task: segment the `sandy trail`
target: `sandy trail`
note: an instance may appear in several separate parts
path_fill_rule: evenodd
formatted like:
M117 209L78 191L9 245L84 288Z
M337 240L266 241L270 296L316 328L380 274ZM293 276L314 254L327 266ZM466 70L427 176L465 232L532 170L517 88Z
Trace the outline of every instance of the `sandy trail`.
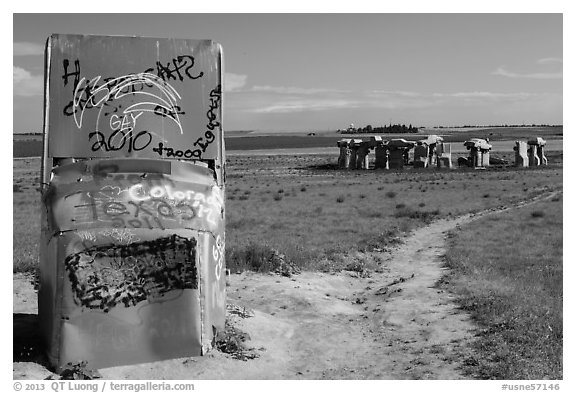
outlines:
M437 288L436 284L444 273L442 256L445 252L446 232L484 215L509 209L501 208L449 220L440 220L413 232L402 245L380 261L381 272L362 277L352 271L333 274L306 272L290 278L271 274L265 275L248 272L231 276L227 302L254 310L254 316L246 318L230 314L233 325L250 335L247 345L254 348L259 357L248 361L237 360L216 350L203 357L179 359L98 370L105 379L345 379L465 379L459 368L467 356L475 327L466 314L456 306L454 299L449 293ZM25 276L14 276L14 313L35 313L35 294ZM47 369L34 362L14 363L14 378L41 379L51 374Z

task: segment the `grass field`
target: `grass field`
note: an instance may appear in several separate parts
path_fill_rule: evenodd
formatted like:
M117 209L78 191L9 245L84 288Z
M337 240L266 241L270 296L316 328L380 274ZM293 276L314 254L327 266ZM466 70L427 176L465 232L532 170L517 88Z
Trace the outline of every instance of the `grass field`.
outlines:
M451 234L450 247L446 256L446 262L452 273L444 279L442 286L457 294L460 304L482 328L474 345L479 354L466 360L468 373L480 379L562 379L563 329L563 269L562 265L563 245L563 217L562 198L556 197L551 200L501 214L484 218Z
M561 188L562 180L562 168L553 162L561 161L561 155L550 155L552 165L538 169L496 169L477 171L464 169L446 170L416 170L412 168L398 171L342 171L335 169L337 157L327 156L270 156L248 157L233 156L228 158L227 175L226 232L227 266L233 270L259 269L264 263L271 249L276 249L294 263L305 269L336 270L342 268L340 256L379 248L384 249L396 243L413 228L424 225L432 219L453 216L508 204L534 196L544 191ZM38 187L39 159L14 160L14 271L26 270L36 265L40 205Z
M13 234L14 272L21 272L32 271L37 268L38 252L38 243L40 239L40 194L38 190L39 186L40 163L40 159L24 159L20 160L14 160L13 177Z
M226 265L234 272L252 270L265 272L271 268L269 259L273 249L285 255L288 262L305 270L334 271L347 270L364 271L378 268L378 253L367 253L371 250L385 251L398 244L412 229L426 225L433 220L508 205L553 191L562 191L562 152L547 152L550 166L535 168L492 167L486 170L457 169L447 170L423 169L349 171L337 169L337 157L325 155L287 156L229 156L227 161L226 200ZM483 328L476 344L477 355L466 360L469 374L477 378L519 379L562 378L562 200L558 198L548 202L482 219L452 235L446 260L453 273L441 285L458 295L461 305ZM40 228L39 158L14 159L13 212L14 272L29 272L37 269Z

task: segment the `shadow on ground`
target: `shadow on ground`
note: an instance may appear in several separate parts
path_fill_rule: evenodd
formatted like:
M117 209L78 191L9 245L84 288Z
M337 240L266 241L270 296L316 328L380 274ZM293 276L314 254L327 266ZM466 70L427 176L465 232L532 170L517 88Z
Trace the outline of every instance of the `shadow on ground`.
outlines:
M47 366L48 362L44 352L40 332L38 314L13 313L13 362L33 362L43 366Z

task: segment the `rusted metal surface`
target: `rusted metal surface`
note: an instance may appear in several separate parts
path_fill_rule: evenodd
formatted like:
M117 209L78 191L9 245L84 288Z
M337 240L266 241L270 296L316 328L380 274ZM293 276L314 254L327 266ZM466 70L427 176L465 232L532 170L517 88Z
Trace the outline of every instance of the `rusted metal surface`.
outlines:
M69 363L88 362L89 367L98 368L199 355L209 350L216 330L224 328L225 316L224 150L223 146L221 88L222 75L220 46L210 41L126 37L72 36L54 35L48 40L45 115L40 261L39 315L50 364L57 369Z

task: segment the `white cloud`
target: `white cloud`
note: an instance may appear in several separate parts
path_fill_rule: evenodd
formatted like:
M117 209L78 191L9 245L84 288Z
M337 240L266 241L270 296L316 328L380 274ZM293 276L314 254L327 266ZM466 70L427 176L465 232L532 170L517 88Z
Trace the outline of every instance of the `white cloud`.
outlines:
M387 96L391 96L410 97L418 97L422 96L422 94L417 92L407 91L396 91L378 90L374 90L370 93L376 96L382 95Z
M561 64L563 63L563 59L561 58L553 57L550 57L546 58L542 58L538 60L537 61L538 64Z
M224 78L224 88L226 92L236 91L243 88L246 85L247 75L243 75L230 73L225 73Z
M355 101L347 100L329 100L321 99L319 100L300 100L277 102L267 106L261 106L250 111L256 113L290 113L294 112L317 111L329 110L333 109L352 108L358 107L360 103Z
M27 42L13 42L13 48L14 56L21 56L40 55L44 55L44 46L39 44Z
M281 86L261 86L257 85L252 88L252 91L259 92L266 92L280 94L286 94L290 95L297 94L309 95L320 94L328 94L335 93L340 94L347 93L350 91L336 89L316 88L287 87Z
M34 96L43 94L43 82L44 80L43 75L34 75L22 68L15 66L13 68L13 94L19 96Z
M492 100L499 99L524 99L536 96L536 94L530 93L521 92L511 93L500 93L481 91L474 91L472 92L467 92L445 93L434 93L433 96L438 97L460 98L471 99L488 99Z
M434 109L455 108L471 108L515 105L521 107L546 100L545 94L518 92L464 91L433 93L403 90L361 90L351 91L326 88L304 87L270 86L258 85L237 92L233 97L227 101L227 107L235 113L263 114L267 115L280 114L300 114L323 111L327 113L356 109L369 110L400 111L425 109L429 111Z
M562 72L552 73L535 73L523 74L511 72L507 70L503 67L500 67L491 74L510 78L540 79L562 79Z

